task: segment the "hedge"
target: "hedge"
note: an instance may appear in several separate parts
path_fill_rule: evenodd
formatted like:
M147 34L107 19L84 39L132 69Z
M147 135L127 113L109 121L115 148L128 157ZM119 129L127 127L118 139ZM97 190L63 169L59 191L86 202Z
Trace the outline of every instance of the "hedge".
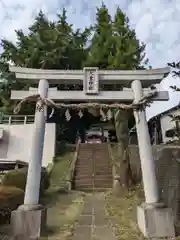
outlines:
M12 170L6 173L2 180L2 185L9 186L13 186L17 188L19 188L25 191L25 190L27 175L28 168L26 166L25 168L21 168ZM42 167L41 178L40 191L40 195L43 195L44 191L48 189L50 185L49 177L47 171L43 168Z
M15 210L19 205L23 204L24 196L24 191L21 189L15 187L7 186L0 185L0 224L3 224L9 222L11 213L11 211Z

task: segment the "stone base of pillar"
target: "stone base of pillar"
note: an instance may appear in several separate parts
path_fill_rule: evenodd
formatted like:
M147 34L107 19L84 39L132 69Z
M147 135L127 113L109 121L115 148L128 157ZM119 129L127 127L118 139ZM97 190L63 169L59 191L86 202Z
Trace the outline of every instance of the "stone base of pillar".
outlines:
M166 207L162 204L158 203L159 204L151 205L147 204L143 204L137 208L137 214L138 224L139 228L143 234L145 238L162 238L175 237L174 219L173 214L171 209Z
M29 206L21 205L20 208L12 212L11 217L11 222L12 240L31 240L29 239L35 240L39 240L41 235L45 230L46 229L47 209L42 206L38 205L36 206L38 207L33 206Z

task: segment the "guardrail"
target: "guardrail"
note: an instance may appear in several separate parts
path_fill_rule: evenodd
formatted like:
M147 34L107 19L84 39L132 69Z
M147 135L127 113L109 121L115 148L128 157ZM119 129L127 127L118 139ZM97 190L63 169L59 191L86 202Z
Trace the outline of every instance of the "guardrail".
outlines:
M28 163L18 160L12 160L4 159L0 159L0 172L7 171L18 168L27 167L28 165Z
M4 115L0 116L0 124L26 124L34 123L34 115Z

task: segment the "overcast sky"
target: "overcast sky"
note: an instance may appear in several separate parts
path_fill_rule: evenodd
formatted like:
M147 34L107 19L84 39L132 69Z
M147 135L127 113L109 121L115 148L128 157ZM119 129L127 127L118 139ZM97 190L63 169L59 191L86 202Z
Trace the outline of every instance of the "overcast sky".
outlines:
M180 60L180 0L104 0L104 2L109 9L109 13L113 14L118 4L126 13L130 20L131 27L135 28L138 38L146 44L146 50L147 56L150 60L150 63L154 68L166 66L167 62ZM0 0L0 21L1 27L0 36L5 37L10 40L15 41L15 36L14 29L22 29L27 31L28 27L32 22L36 14L42 9L50 19L55 19L56 13L60 12L63 7L67 8L67 13L69 22L74 24L75 28L79 28L87 26L94 21L96 6L100 5L102 1L100 0L42 0ZM154 103L151 108L147 110L148 118L161 111L165 110L179 102L180 95L176 93L170 93L170 101L163 103ZM169 89L169 85L180 82L179 78L175 80L171 77L167 77L161 85L161 89Z

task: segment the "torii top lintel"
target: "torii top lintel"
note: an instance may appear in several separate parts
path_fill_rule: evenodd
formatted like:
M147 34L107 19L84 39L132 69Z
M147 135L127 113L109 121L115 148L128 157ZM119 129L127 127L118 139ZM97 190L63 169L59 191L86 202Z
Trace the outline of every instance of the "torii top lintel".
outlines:
M97 68L85 68L82 70L53 70L37 69L18 67L14 66L10 66L9 69L10 71L15 73L16 78L23 80L30 80L34 83L38 83L39 79L47 79L50 84L83 84L85 77L88 72L94 72L98 78L100 84L121 84L128 88L133 80L141 80L143 87L148 87L153 84L157 84L161 82L162 79L168 75L170 71L170 67L163 68L144 70L100 70Z

